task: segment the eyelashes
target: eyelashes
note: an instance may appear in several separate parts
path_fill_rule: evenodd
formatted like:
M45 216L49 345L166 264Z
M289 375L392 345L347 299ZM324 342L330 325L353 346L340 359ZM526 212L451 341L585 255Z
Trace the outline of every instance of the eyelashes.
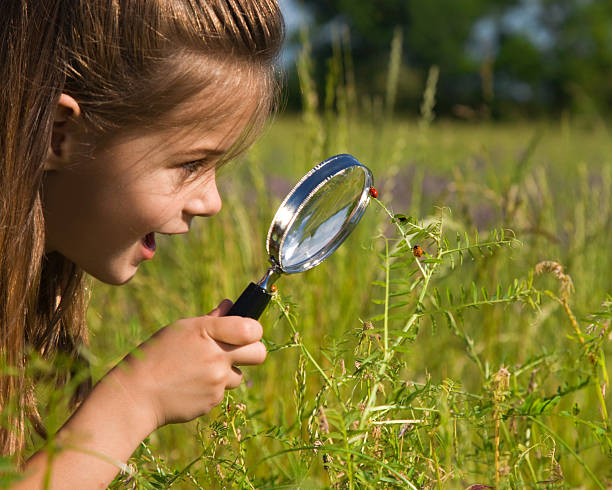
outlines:
M190 175L196 174L207 168L211 162L206 158L201 159L183 163L181 167L185 172L186 174Z
M198 180L208 173L216 168L216 159L214 158L207 157L200 159L191 161L180 164L179 168L182 174L182 182L186 184Z
M185 162L180 164L175 167L178 171L176 175L178 176L177 185L180 186L189 185L196 182L200 182L211 177L211 171L214 179L214 173L219 159L213 156L208 156L201 159Z

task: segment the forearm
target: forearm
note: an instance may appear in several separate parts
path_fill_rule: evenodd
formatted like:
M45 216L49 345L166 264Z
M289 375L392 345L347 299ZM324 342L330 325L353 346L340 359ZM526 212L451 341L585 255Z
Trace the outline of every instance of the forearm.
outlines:
M26 477L14 488L19 489L34 489L43 488L48 480L50 489L75 489L106 488L139 444L157 426L151 412L142 409L142 401L134 398L124 381L124 373L116 369L103 379L57 435L53 450L41 450L28 460L25 469Z

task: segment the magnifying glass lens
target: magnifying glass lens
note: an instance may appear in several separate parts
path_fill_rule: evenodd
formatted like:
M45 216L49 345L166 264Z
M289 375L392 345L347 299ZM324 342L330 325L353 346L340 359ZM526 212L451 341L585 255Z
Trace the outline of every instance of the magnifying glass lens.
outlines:
M369 201L368 191L373 182L371 171L350 155L342 154L330 158L320 163L304 176L287 196L277 211L268 233L267 249L271 266L258 284L251 282L227 314L258 318L270 300L271 294L268 289L282 273L292 274L305 271L317 265L333 252L351 232L362 216Z
M351 219L363 193L365 178L365 174L361 167L349 167L323 183L312 193L296 214L295 218L288 231L280 248L280 257L283 268L288 269L300 268L304 263L319 259L319 255L328 251L330 243L335 243L347 224Z

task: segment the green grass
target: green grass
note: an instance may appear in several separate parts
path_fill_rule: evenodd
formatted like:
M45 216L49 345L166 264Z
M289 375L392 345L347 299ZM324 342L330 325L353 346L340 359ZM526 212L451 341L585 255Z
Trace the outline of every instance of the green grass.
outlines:
M612 201L612 176L607 135L570 124L466 125L439 122L427 127L402 120L378 127L365 119L351 124L344 143L323 142L329 154L350 151L373 169L381 206L373 201L362 222L343 247L319 267L307 273L280 279L278 299L261 318L270 354L264 365L244 370L247 383L231 393L218 410L192 423L165 427L153 434L132 459L141 486L280 488L445 487L462 489L476 482L504 488L604 488L612 483L610 431L603 421L600 385L608 382L604 359L610 352L612 272ZM163 240L154 261L143 266L135 280L120 289L95 284L89 318L98 376L156 329L176 319L206 313L223 297L236 298L249 281L259 278L266 269L265 236L269 222L284 193L324 152L303 141L309 130L301 120L280 119L241 164L231 164L221 176L225 208L217 218L201 220L188 236ZM574 289L564 294L560 280L549 273L534 275L535 266L546 259L558 262L573 281ZM431 258L418 264L404 240L421 245Z

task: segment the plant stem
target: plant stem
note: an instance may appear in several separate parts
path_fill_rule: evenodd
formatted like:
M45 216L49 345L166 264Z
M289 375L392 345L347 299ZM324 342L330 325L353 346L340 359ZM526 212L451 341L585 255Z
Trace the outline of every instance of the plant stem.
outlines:
M301 339L298 344L303 353L310 361L323 378L328 387L333 391L345 412L347 411L346 406L341 397L336 384L333 384L322 368L317 362L309 351L304 345ZM281 310L284 317L287 320L294 335L298 332L296 327L288 312L287 307L281 302L280 295L276 294L273 298L273 300Z
M371 387L366 406L361 415L359 428L363 429L367 418L376 401L376 396L381 380L385 373L390 360L395 350L403 340L403 336L397 336L390 349L385 343L385 349L375 381ZM424 278L423 282L417 302L417 312L412 314L402 329L403 334L409 331L415 323L422 315L418 309L422 303L426 295L431 278L436 268L437 264L432 264L432 267L424 269L416 256L415 260ZM387 252L385 289L386 293L384 321L385 335L387 335L388 325L388 294L390 283L388 255L388 243L386 240ZM393 220L407 244L410 248L410 243L403 231L396 222L392 214L380 201L375 200ZM438 259L442 249L438 249Z
M374 199L377 204L379 204L386 213L391 219L394 224L405 242L410 249L413 248L408 238L390 210L380 201L378 199ZM421 263L416 256L414 259L423 277L426 277L426 273Z
M605 488L596 476L591 470L580 456L572 449L570 445L563 440L559 435L543 423L533 416L528 416L528 419L532 421L542 428L542 429L550 434L580 463L596 485L602 490Z
M389 304L390 274L389 251L389 243L387 239L385 239L385 283L384 324L384 356L386 359L389 348L388 341L388 320Z
M593 372L595 379L595 385L596 395L600 406L600 410L605 430L608 431L608 421L609 419L605 400L602 391L602 381L600 376L599 363L593 353L588 351L589 350L575 316L570 307L566 297L556 298L561 303L580 342L587 357L592 364ZM604 374L607 378L607 373Z

